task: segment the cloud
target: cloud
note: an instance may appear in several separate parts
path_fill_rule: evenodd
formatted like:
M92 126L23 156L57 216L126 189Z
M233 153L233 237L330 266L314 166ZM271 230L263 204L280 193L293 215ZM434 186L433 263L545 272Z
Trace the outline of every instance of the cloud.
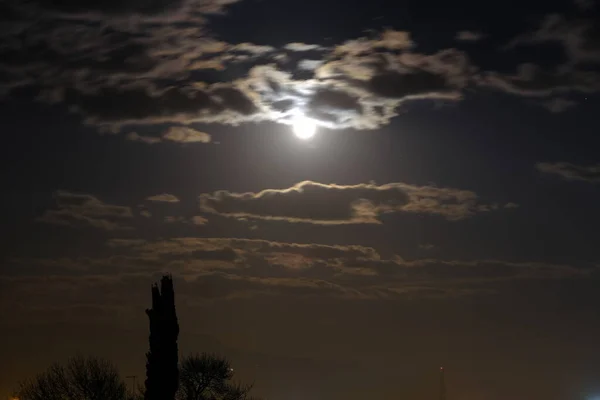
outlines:
M575 107L578 103L572 100L567 99L558 97L544 102L541 104L550 111L554 113L561 113L566 111L571 108Z
M579 7L582 10L589 10L595 7L595 0L574 0L574 2L578 8Z
M312 71L316 69L322 65L325 61L321 60L317 60L305 59L304 60L300 60L298 63L298 69L303 70Z
M543 67L531 62L522 63L517 68L516 73L504 73L493 71L484 72L474 77L474 82L480 86L494 89L518 96L544 99L536 103L555 113L562 112L575 106L577 102L565 96L577 94L590 94L600 92L600 76L595 67L600 64L600 49L597 38L600 31L592 21L584 18L569 19L559 14L550 14L543 18L539 27L535 30L518 35L502 48L506 52L520 47L544 45L550 43L559 45L564 59L556 65Z
M560 70L556 71L543 69L538 65L530 63L526 63L518 66L516 74L507 74L495 72L486 72L477 77L476 81L480 86L502 91L514 95L537 98L542 98L557 95L563 95L573 93L579 93L590 94L600 90L600 77L595 73L587 71L567 70ZM558 100L564 104L566 99Z
M128 239L114 238L108 240L107 245L111 247L131 247L143 245L146 241L142 239Z
M196 130L188 127L180 126L174 126L169 128L160 136L156 136L140 135L135 132L131 132L125 136L127 140L140 142L148 144L154 144L169 141L179 143L211 143L211 136L207 133Z
M162 141L160 137L156 137L144 135L139 135L139 134L135 132L131 132L126 135L126 139L132 141L141 142L147 144L154 144L159 143Z
M210 252L228 249L237 254L243 253L247 255L281 253L301 255L308 258L323 260L331 260L341 258L371 259L376 260L380 259L378 252L372 248L355 245L344 246L332 245L324 245L311 243L307 244L276 242L258 239L224 238L212 238L182 237L167 240L141 244L135 247L142 255L156 257L169 256Z
M388 50L406 50L411 48L415 45L410 36L410 32L387 29L375 38L361 38L347 41L342 44L335 47L334 54L339 55L348 55L355 56L373 53L375 49L380 48Z
M184 218L179 216L165 216L164 221L166 223L170 223L185 222Z
M191 219L191 223L195 225L206 225L208 222L209 221L205 218L201 216L193 216Z
M185 127L170 127L163 135L163 139L175 142L182 143L208 143L211 141L211 137L209 134L195 130L191 128Z
M71 16L76 15L83 18L96 19L106 19L118 17L125 18L131 18L135 17L144 19L153 20L160 16L169 17L172 19L181 19L195 12L208 14L213 13L220 13L228 5L239 0L184 0L170 1L160 0L148 3L144 2L128 1L101 1L97 0L88 2L84 5L79 2L73 0L61 1L48 1L36 0L32 3L35 3L49 12L55 12L62 16Z
M486 36L480 32L470 31L459 31L456 35L455 39L459 41L474 42L480 41Z
M591 183L600 183L600 164L584 166L582 165L578 165L566 162L558 162L556 163L540 163L536 164L536 169L541 172L544 173L557 175L565 180L574 181L583 181Z
M275 47L263 45L258 45L251 43L241 43L230 48L234 51L245 52L250 53L256 55L262 55L271 52L275 51Z
M171 194L164 193L162 194L151 196L146 198L147 201L157 202L176 203L177 203L181 200L175 196Z
M223 12L234 0L182 0L144 5L129 1L122 4L93 2L88 8L70 0L65 2L35 2L30 6L53 11L40 13L46 23L32 24L16 1L17 17L1 34L7 44L0 49L0 71L8 71L9 77L0 81L0 93L7 95L18 88L28 86L37 101L61 104L101 131L117 133L134 125L136 130L125 135L127 140L149 144L171 141L182 143L209 143L211 135L191 129L194 123L236 125L253 122L270 121L288 125L300 114L308 115L324 128L373 130L386 125L410 104L424 101L443 102L460 102L469 87L490 88L520 96L552 99L538 103L556 113L575 104L566 95L572 93L593 93L600 89L599 74L580 68L542 69L530 63L521 65L516 73L489 71L480 73L465 52L452 48L426 53L419 52L409 32L388 29L331 46L293 42L277 48L261 43L230 43L215 39L206 28L206 14ZM539 29L516 37L507 48L553 41L563 44L574 64L598 60L588 38L593 37L594 27L587 21L571 21L559 16L547 17ZM151 124L176 124L161 135L150 135L140 130ZM457 40L479 40L484 36L476 31L457 32Z
M315 50L320 50L323 48L319 45L313 44L309 44L296 42L292 42L285 45L284 48L287 50L297 52L303 52Z
M240 279L247 277L315 278L365 293L380 287L413 287L418 286L439 287L469 284L480 284L515 280L577 278L587 277L598 268L593 268L535 262L514 262L490 259L474 260L447 260L430 258L406 260L396 255L385 259L374 248L357 245L326 245L311 243L301 244L252 239L183 237L160 241L143 243L134 247L135 251L144 258L166 262L170 259L177 260L176 265L187 265L186 273L197 275L213 269L206 261L228 261L230 265L220 264L221 268L233 275L235 270Z
M23 42L14 34L0 52L0 69L10 69L14 75L4 85L0 82L0 92L10 93L16 82L22 82L38 92L36 100L66 106L70 111L80 114L86 124L95 125L102 131L118 132L134 124L138 132L129 132L126 139L152 145L166 140L208 142L210 135L183 130L192 123L215 123L233 125L250 122L271 121L287 124L299 113L309 114L322 126L332 129L375 129L389 123L402 105L423 100L459 101L473 70L465 54L453 48L430 54L411 52L415 46L408 32L388 29L370 38L360 38L330 48L297 42L285 44L282 49L255 43L228 43L211 38L204 28L201 14L211 9L220 10L232 1L181 0L174 3L156 3L132 19L140 23L111 23L129 17L134 3L91 5L92 14L78 18L98 18L112 21L105 30L72 17L55 24L39 24L18 32L31 39ZM164 123L182 125L178 130L158 137L142 133L140 125ZM199 80L195 72L209 69L227 72L219 75L220 82L210 78L206 84ZM198 15L199 21L186 25L166 22L166 14L173 21L190 21ZM77 14L80 6L72 2L61 7ZM313 59L300 61L298 57L307 51ZM36 43L31 49L16 43ZM298 79L297 72L304 73L303 79Z
M146 210L141 210L140 213L140 215L146 218L148 218L152 217L152 213L150 211Z
M236 193L224 191L203 194L199 196L200 211L235 218L247 218L327 225L348 224L381 224L380 218L385 214L404 212L437 215L453 221L460 220L481 212L497 209L497 205L486 205L480 203L477 195L470 191L429 186L417 186L404 183L343 185L325 184L305 180L289 188L283 189L268 189L258 192Z
M375 40L360 40L356 43L347 43L333 50L331 54L337 54L332 61L314 65L302 64L301 69L314 69L314 79L293 79L293 74L274 65L255 66L249 72L248 77L239 81L238 86L249 98L253 99L260 112L259 120L268 120L289 124L299 114L308 115L320 125L332 129L352 128L359 129L374 129L387 124L397 114L397 110L402 104L421 100L457 101L462 98L461 89L466 87L472 68L464 54L453 49L429 55L405 52L398 55L381 53L377 46L399 49L409 47L405 40L406 36L388 33Z
M244 121L260 120L259 111L253 100L236 88L225 85L217 84L204 88L189 86L171 87L161 90L138 82L118 89L106 88L93 92L67 91L66 103L71 105L71 109L85 116L87 123L117 131L123 126L133 124L178 123L188 124L195 122L217 122L234 125ZM168 130L162 139L180 142L208 142L210 135L176 126L175 130Z
M369 300L411 297L440 298L462 296L491 295L514 281L531 281L585 279L598 271L597 267L486 259L478 260L448 260L431 258L406 260L398 256L384 258L373 248L356 245L332 245L288 243L246 239L181 237L150 242L141 240L111 239L106 243L114 254L109 257L77 257L12 259L0 276L0 280L13 294L36 293L27 297L27 305L33 305L36 300L44 299L42 305L57 305L56 296L44 296L59 288L61 294L69 293L75 299L81 293L80 304L97 301L97 297L90 295L92 288L102 289L104 293L114 293L115 288L128 290L168 270L179 280L178 295L184 298L227 299L255 296L330 296L344 299Z
M74 227L81 226L89 226L106 230L110 230L133 229L123 224L126 220L132 218L133 215L130 207L107 204L93 196L88 194L82 194L72 193L65 191L55 191L54 196L56 203L57 209L48 210L36 221L47 223Z
M551 42L557 43L561 45L568 60L569 64L594 63L600 63L600 46L597 39L600 32L597 25L593 20L580 18L574 19L568 19L561 15L557 14L550 14L543 19L538 29L518 36L509 42L505 48L510 49L519 46L528 46Z

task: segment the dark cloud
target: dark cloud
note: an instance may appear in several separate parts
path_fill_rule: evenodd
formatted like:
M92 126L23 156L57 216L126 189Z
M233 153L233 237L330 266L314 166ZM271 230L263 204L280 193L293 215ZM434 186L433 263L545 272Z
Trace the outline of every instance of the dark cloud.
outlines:
M119 1L115 0L111 0L103 1L99 0L83 3L73 0L35 0L33 3L48 11L63 14L73 14L90 18L94 17L98 18L103 17L125 17L130 18L134 16L145 17L156 17L164 14L168 15L172 18L195 12L200 13L215 13L220 12L229 4L234 3L239 0L179 0L175 1L157 0L148 1L134 0Z
M163 1L159 0L147 1L136 1L132 0L122 1L113 0L101 1L89 1L84 3L72 0L38 0L37 3L46 10L50 10L68 14L80 14L97 13L111 15L129 15L133 14L150 15L158 14L179 9L183 5L184 1Z
M563 49L569 64L596 63L600 63L600 46L599 42L600 34L600 30L597 24L592 20L577 18L579 19L568 19L561 15L557 14L552 14L546 16L542 21L538 29L518 36L509 43L506 47L510 49L517 46L533 45L550 42L558 43Z
M106 230L112 230L131 229L131 227L123 224L129 219L133 217L133 215L130 207L108 204L89 194L80 194L63 191L58 191L54 193L57 209L47 210L42 216L37 219L40 222L76 227L79 226L89 226Z
M147 144L154 144L167 141L179 143L211 143L211 136L207 133L199 131L189 127L181 126L173 126L169 128L159 136L140 135L136 132L131 132L126 135L127 140L139 142Z
M516 74L506 74L495 72L487 72L480 75L477 79L477 83L481 86L491 88L515 95L536 98L548 97L573 93L586 93L590 94L600 90L600 76L594 72L567 70L546 70L539 66L531 63L526 63L519 66Z
M414 297L446 297L491 294L499 290L498 283L526 280L586 279L598 269L591 266L575 266L532 262L513 262L498 260L458 260L428 259L406 260L396 256L384 260L374 248L355 245L336 246L274 242L264 240L184 237L152 242L133 239L112 239L107 243L114 252L126 252L108 257L91 258L25 259L10 260L10 268L5 268L0 280L11 283L11 291L30 292L35 286L39 275L44 276L45 287L28 304L32 305L42 297L46 303L36 305L56 306L56 301L45 298L43 294L59 287L63 294L70 293L74 296L83 289L81 304L92 298L89 294L92 286L111 292L110 287L125 285L133 279L146 280L167 270L185 281L179 293L183 297L192 294L196 298L227 299L251 296L277 295L294 296L326 295L342 298L369 300L407 296Z
M147 144L154 144L162 142L162 139L159 137L145 135L141 135L136 132L131 132L126 135L126 139L130 141L139 142Z
M146 241L142 239L125 239L113 238L113 239L108 240L107 245L111 247L130 247L142 245L142 244L146 243Z
M415 44L411 38L410 32L404 31L398 31L390 29L387 29L372 38L364 37L347 41L339 45L334 48L334 54L340 56L338 55L360 56L358 55L372 54L376 49L395 50L407 50L415 46Z
M180 216L165 216L164 219L163 219L165 223L171 223L186 222L184 218Z
M201 216L193 216L190 221L192 224L197 225L206 225L208 222L209 221L205 218Z
M446 101L459 101L472 69L465 54L451 49L428 55L409 52L414 45L408 32L386 30L372 38L360 38L332 48L302 43L288 43L279 55L310 52L321 59L275 64L266 63L289 58L275 58L277 48L251 43L230 44L208 37L200 23L193 27L167 23L155 18L151 29L145 24L116 24L104 25L67 19L64 24L41 24L25 28L28 46L15 39L15 45L0 50L0 67L12 71L0 90L5 94L18 87L28 84L38 91L37 100L66 106L72 111L80 113L87 124L94 124L105 130L116 132L126 125L173 123L185 125L196 122L230 124L267 120L288 124L299 114L311 114L318 124L333 129L352 127L359 129L373 129L389 123L402 103L427 99ZM213 69L226 72L232 64L240 74L226 82L203 83L194 79L194 71ZM137 6L133 3L120 4L109 2L90 6L89 10L114 15L130 15ZM169 4L180 11L192 6L206 8L209 2L223 6L232 1L198 2L189 0ZM160 138L137 132L127 134L129 140L152 144L170 139L164 136ZM170 13L159 0L147 6L141 13ZM81 7L73 2L48 3L53 7L78 13ZM307 73L314 70L315 78L295 79L296 64ZM176 88L166 82L179 82Z
M204 14L222 11L237 0L181 0L174 2L93 2L84 6L71 0L35 1L25 8L42 13L38 23L28 22L27 12L17 1L8 3L15 21L2 33L7 44L0 47L0 94L6 96L16 89L29 85L39 101L63 105L103 131L118 132L125 126L164 123L182 124L158 136L132 131L126 136L128 140L151 144L167 141L208 143L211 135L193 132L188 126L194 123L214 123L235 125L247 122L270 121L289 124L300 115L309 115L318 125L332 129L375 129L388 124L406 104L425 100L459 102L471 83L521 96L551 98L539 104L556 113L575 104L564 96L570 93L593 93L600 88L599 75L583 69L561 68L548 70L524 63L514 75L491 71L478 74L466 53L452 48L426 54L418 52L409 32L389 29L331 47L297 42L289 43L279 48L257 43L228 43L211 37L205 27ZM584 20L569 21L559 16L549 16L538 30L519 36L507 48L556 40L563 45L573 64L599 61L593 43L594 27ZM478 32L460 31L457 40L479 40L483 36ZM211 70L221 72L205 82L201 77ZM70 14L60 17L56 13Z
M305 181L285 189L268 189L260 192L236 193L221 191L209 194L204 194L199 197L201 211L236 218L248 218L328 225L345 224L379 224L382 214L402 212L438 215L450 220L459 220L481 212L497 209L497 205L485 205L480 203L477 195L470 191L429 186L418 186L402 183L391 183L383 185L367 184L347 185L325 184L309 181Z
M544 173L557 175L565 180L574 181L583 181L593 183L600 183L600 164L583 166L584 165L578 165L566 162L559 162L557 163L540 163L536 164L537 170Z
M166 193L156 195L146 198L146 200L154 202L179 203L177 202L181 201L174 195Z
M209 275L202 275L187 282L190 286L197 289L197 294L201 297L212 299L230 299L252 297L259 295L266 296L318 296L329 295L338 297L355 299L364 297L359 291L344 287L325 280L302 278L266 277L251 277L243 278L230 274L213 274Z
M526 46L532 47L550 43L559 45L562 51L563 61L554 66L548 66L542 67L532 62L523 63L518 66L516 73L485 72L476 77L475 81L478 85L502 91L514 95L535 98L550 98L537 103L552 112L562 112L578 103L566 96L574 94L590 94L600 92L600 75L597 71L597 67L600 63L600 48L599 44L600 32L592 20L582 18L570 19L558 14L546 15L538 29L519 35L503 47L505 51Z
M231 249L240 254L252 255L250 254L284 253L301 255L308 258L323 260L329 260L343 258L372 259L376 260L380 258L379 254L373 248L361 246L340 246L312 244L283 243L257 239L213 238L184 237L149 243L142 243L134 248L146 256L160 257L211 251L220 251L224 249Z
M574 0L574 2L577 6L578 7L583 10L588 10L592 9L595 5L595 0Z
M486 36L480 32L470 31L459 31L456 35L455 39L459 41L470 42L475 42L480 41Z
M211 92L213 96L224 109L230 109L241 115L247 116L255 114L259 111L257 106L252 99L252 96L249 96L235 88L224 86L216 86Z
M454 49L445 50L431 55L407 52L397 55L376 52L369 41L343 45L335 51L346 56L321 64L314 73L321 83L337 91L345 91L360 107L349 108L346 119L342 119L338 126L350 126L361 129L373 129L386 124L396 115L396 111L403 103L422 100L457 101L462 98L462 91L467 85L474 70L464 53ZM399 46L396 42L389 44L389 40L381 40L377 43ZM352 104L347 99L345 104Z
M576 106L578 103L572 100L567 99L558 97L542 102L542 105L550 111L554 113L561 113L566 111Z
M389 71L373 76L366 84L367 90L377 96L393 99L401 99L408 96L418 96L436 93L440 88L444 88L446 82L444 77L432 74L426 71L421 71L417 71L404 73L397 71Z
M461 89L467 85L472 69L465 55L453 49L430 55L414 53L404 53L397 55L381 53L377 48L404 49L410 46L396 36L384 34L379 39L347 43L332 50L331 54L337 54L332 61L313 65L309 69L316 68L314 79L294 79L291 73L280 69L275 65L256 66L250 70L248 77L240 82L240 87L248 98L254 99L261 111L263 119L289 124L299 115L308 114L320 125L334 129L350 127L358 129L374 129L388 123L396 114L396 110L402 103L427 99L449 101L461 100Z
M208 221L204 216L196 215L174 206L181 201L177 196L167 193L156 194L145 198L143 203L137 206L135 216L132 207L108 204L91 195L71 193L64 191L57 191L54 195L56 206L45 211L37 220L38 222L75 227L93 227L106 230L121 230L148 229L150 223L155 225L153 229L160 230L163 223L172 224L182 224L190 227L207 225ZM133 238L121 239L116 239L109 244L114 247L125 247L129 244L143 244L144 241Z
M353 96L343 91L337 91L334 89L321 89L316 91L308 103L307 108L307 115L318 120L331 122L337 125L344 125L353 117L363 115L363 108L360 102L359 98Z
M242 93L231 87L227 92L229 96L223 96L223 90L220 86L215 94L208 91L193 87L168 88L164 90L136 85L119 89L105 89L95 92L85 93L73 91L69 91L66 100L67 104L86 117L87 122L102 126L117 127L128 124L178 122L184 123L197 122L218 122L236 124L244 120L252 120L254 116L252 112L257 110L248 106L251 101ZM209 138L201 134L191 134L193 130L186 130L182 128L176 128L165 133L164 139L174 141L187 141L196 138L204 142Z

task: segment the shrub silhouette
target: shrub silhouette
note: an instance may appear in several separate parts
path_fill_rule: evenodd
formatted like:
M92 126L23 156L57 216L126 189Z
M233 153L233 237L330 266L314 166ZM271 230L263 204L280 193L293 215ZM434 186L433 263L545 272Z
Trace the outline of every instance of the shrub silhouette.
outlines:
M237 384L232 382L233 374L233 370L228 360L220 356L204 353L190 355L182 359L180 366L180 381L179 390L177 393L177 400L245 400L249 399L249 395L252 385L245 385Z
M152 300L152 307L146 310L149 320L149 350L147 354L145 387L132 388L131 394L127 395L127 387L120 377L116 368L108 361L98 358L77 356L72 358L64 365L55 362L48 370L21 384L14 396L22 400L254 400L249 395L252 386L233 382L233 370L227 358L205 353L196 353L183 358L179 367L178 360L178 343L179 327L176 313L173 282L171 276L163 276L160 283L160 291L156 284L151 286Z
M32 379L21 384L14 396L22 400L126 400L126 385L121 379L115 366L108 361L99 358L91 357L75 356L64 365L56 363L49 367L46 371L39 374Z

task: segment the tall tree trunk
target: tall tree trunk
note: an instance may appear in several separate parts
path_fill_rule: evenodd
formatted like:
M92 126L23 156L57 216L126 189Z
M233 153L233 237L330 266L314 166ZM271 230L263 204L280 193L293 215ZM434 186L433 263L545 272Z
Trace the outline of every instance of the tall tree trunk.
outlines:
M175 307L173 282L171 276L163 276L160 283L160 291L157 285L152 285L152 308L146 310L149 320L150 333L149 338L149 351L146 355L147 359L146 367L145 394L145 400L174 400L179 381L178 360L178 347L177 343L179 328Z

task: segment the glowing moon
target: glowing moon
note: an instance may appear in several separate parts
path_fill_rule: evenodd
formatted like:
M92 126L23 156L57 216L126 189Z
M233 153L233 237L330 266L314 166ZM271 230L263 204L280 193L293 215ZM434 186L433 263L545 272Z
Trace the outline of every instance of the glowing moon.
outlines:
M307 140L314 136L316 132L317 127L315 121L311 119L304 116L298 116L293 120L292 125L292 129L296 137L301 138L299 139Z

